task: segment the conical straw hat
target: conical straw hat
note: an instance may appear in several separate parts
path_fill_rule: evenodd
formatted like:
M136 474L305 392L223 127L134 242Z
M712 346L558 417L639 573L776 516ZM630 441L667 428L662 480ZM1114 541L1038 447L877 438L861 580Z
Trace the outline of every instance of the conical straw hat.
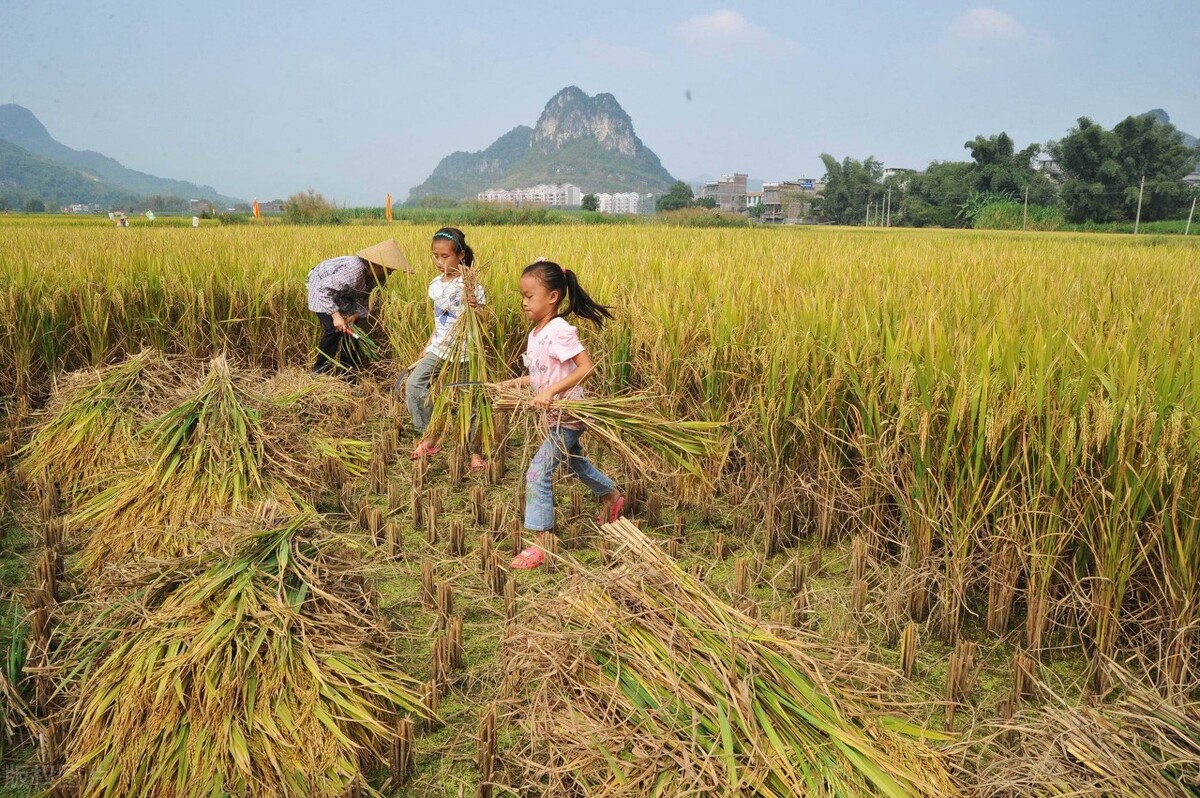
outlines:
M414 270L407 260L394 239L390 238L379 243L356 252L356 255L374 264L379 265L390 271L399 269L411 275Z

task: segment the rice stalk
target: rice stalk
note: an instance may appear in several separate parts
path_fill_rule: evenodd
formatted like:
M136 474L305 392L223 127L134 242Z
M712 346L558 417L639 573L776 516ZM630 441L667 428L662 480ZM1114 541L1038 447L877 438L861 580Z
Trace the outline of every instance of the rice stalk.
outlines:
M769 796L826 795L946 796L960 794L942 756L921 741L942 738L883 711L880 694L867 687L883 673L830 656L826 645L809 636L784 636L730 607L686 574L632 524L620 521L601 527L602 536L616 545L621 566L608 577L585 573L556 600L540 606L541 615L558 623L566 633L538 638L527 633L509 640L508 667L539 674L524 721L531 727L535 753L525 761L555 794L678 795L691 792ZM553 769L546 761L572 762L569 768Z
M707 474L704 461L718 456L723 445L719 433L725 425L721 422L665 419L652 413L653 399L643 395L619 396L553 400L551 410L582 424L586 430L615 452L639 473L662 477L664 464L668 470L680 469L700 479ZM529 396L515 391L495 389L495 404L498 409L528 409ZM632 502L629 513L637 513L636 502ZM541 417L543 425L548 417L544 413Z
M73 373L60 381L30 441L19 451L21 472L28 480L46 473L58 484L71 505L102 488L122 464L138 457L137 435L149 409L162 402L174 385L170 365L158 351L146 349L125 360L106 368Z
M374 602L357 571L361 563L346 544L330 540L314 526L312 516L299 515L271 529L237 529L213 539L230 541L168 564L129 584L127 598L97 613L85 613L83 632L68 661L79 682L70 712L72 729L62 783L77 785L79 796L156 796L228 794L342 797L353 784L365 784L365 764L381 761L400 714L426 715L418 684L401 670L371 610Z

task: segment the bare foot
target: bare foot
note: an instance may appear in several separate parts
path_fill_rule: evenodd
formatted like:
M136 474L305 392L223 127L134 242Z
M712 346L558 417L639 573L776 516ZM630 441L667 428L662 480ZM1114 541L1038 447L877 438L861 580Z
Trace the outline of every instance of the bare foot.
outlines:
M478 453L472 453L469 466L472 471L480 471L486 469L487 465L486 460Z
M424 439L418 443L410 455L410 460L417 460L421 458L435 454L441 451L440 447L433 439Z

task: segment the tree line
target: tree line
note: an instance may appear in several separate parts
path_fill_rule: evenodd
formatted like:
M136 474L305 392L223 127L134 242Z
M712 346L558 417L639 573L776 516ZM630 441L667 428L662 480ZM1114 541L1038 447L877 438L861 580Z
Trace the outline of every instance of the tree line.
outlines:
M1062 223L1133 221L1142 194L1141 220L1145 222L1186 216L1197 191L1182 181L1200 162L1200 148L1188 148L1180 131L1150 115L1129 116L1109 130L1084 116L1061 140L1020 148L1006 132L990 136L981 135L963 145L971 154L971 161L933 161L924 172L899 171L884 177L884 166L872 156L861 161L846 157L840 161L828 154L820 155L826 170L824 191L812 204L812 217L821 222L852 225L885 219L892 225L921 227L1018 226L1023 218L1032 219L1035 227ZM1044 153L1050 158L1037 160Z

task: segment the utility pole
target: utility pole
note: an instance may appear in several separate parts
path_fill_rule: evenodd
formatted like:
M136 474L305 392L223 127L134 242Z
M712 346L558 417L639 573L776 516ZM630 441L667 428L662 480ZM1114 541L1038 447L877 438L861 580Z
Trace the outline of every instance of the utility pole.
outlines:
M1189 231L1190 231L1190 227L1195 210L1198 198L1194 197L1187 223L1185 227L1185 236L1187 236Z
M864 226L870 226L870 218L871 204L869 199L866 206L866 215L865 219Z
M890 227L890 205L891 189L889 188L887 192L886 209L886 218L885 227Z
M1029 192L1029 187L1026 186L1024 198L1024 203L1022 227L1022 232L1026 231L1027 223L1028 202Z
M1141 179L1141 183L1139 191L1137 210L1135 220L1135 225L1134 234L1137 236L1140 224L1140 215L1142 206L1142 202L1144 190L1145 176L1143 175Z

